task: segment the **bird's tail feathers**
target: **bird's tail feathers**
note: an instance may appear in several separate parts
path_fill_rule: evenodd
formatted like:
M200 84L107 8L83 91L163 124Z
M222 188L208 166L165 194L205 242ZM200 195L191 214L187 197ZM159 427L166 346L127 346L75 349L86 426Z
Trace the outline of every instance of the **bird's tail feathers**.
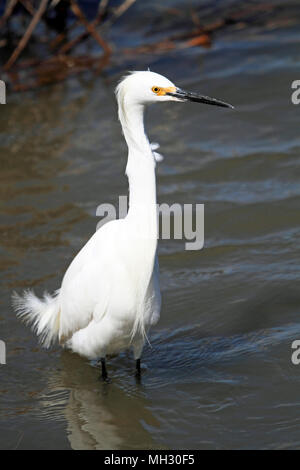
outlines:
M131 341L133 341L134 337L138 334L144 339L146 339L149 344L150 344L146 331L143 316L143 312L141 312L141 315L137 315L136 319L135 319L131 333Z
M22 295L18 295L15 291L12 296L12 304L16 313L18 318L22 319L26 324L30 325L33 331L38 335L40 342L44 347L49 348L54 341L58 338L59 330L60 310L58 302L58 297L59 291L56 291L53 296L52 296L45 292L43 299L39 299L32 290L25 290Z
M149 346L151 346L147 333L145 325L145 314L144 316L145 308L145 303L140 301L138 304L137 313L133 326L131 333L131 342L132 342L136 335L140 336L145 340L148 342Z

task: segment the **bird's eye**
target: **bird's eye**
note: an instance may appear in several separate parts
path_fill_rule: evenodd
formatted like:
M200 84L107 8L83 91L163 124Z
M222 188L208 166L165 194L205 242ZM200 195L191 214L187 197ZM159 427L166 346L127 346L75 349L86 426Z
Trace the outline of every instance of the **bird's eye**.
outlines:
M153 88L152 86L152 90L154 93L158 93L160 90L160 88L155 86Z

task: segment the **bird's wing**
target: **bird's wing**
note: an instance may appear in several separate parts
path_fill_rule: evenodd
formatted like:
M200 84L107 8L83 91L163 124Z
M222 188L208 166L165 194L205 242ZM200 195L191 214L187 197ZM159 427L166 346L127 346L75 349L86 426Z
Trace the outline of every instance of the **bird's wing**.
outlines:
M117 260L114 260L114 241L116 233L118 233L122 224L122 220L116 220L108 223L103 226L96 232L73 260L65 274L60 291L60 306L61 310L60 319L60 337L67 338L72 334L88 325L93 318L96 322L100 321L106 313L110 297L112 277L107 275L110 263L117 264Z
M110 289L108 283L107 284L106 282L102 284L101 292L101 296L95 307L93 311L93 318L96 322L100 322L104 317L106 314L108 310L110 295Z

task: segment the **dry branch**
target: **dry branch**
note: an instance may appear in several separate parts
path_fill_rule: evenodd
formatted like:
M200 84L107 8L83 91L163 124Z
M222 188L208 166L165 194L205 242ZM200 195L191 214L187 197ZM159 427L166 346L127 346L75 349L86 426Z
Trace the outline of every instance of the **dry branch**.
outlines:
M106 55L110 55L111 53L111 49L109 45L108 44L96 30L93 24L88 22L85 16L76 1L77 0L71 0L71 9L73 12L78 18L80 22L85 28L90 35L95 39L103 50Z
M4 13L0 19L0 28L2 28L5 24L8 19L11 15L15 7L18 2L18 0L7 0L6 7Z
M28 27L16 48L5 65L3 69L7 70L11 67L18 57L27 44L34 30L41 18L45 11L47 6L48 0L41 0L41 2L38 9L37 10Z
M57 8L55 19L47 14L47 9L51 0L39 0L39 5L36 10L34 0L7 0L4 13L0 20L0 28L6 23L14 12L18 1L32 17L26 30L4 67L7 75L7 81L14 90L24 90L63 80L69 76L87 70L97 73L105 67L110 59L112 51L110 46L103 37L103 33L134 4L137 0L124 0L117 8L108 10L111 0L98 0L98 7L96 15L92 21L88 20L83 11L78 4L78 0L68 0L64 5L63 20L69 12L65 9L71 10L75 16L70 24L63 23L63 27L57 29L62 16L59 0L52 0L50 7ZM140 44L136 47L128 48L121 51L121 57L131 54L135 57L139 54L165 54L173 50L194 47L209 47L216 32L224 29L233 25L241 25L245 27L262 21L262 18L276 10L273 4L263 2L259 5L248 5L248 7L219 16L213 23L201 23L201 9L190 9L190 13L192 25L159 41L145 44ZM33 56L20 60L19 56L32 38L35 27L42 21L56 32L49 42L46 59L40 55ZM100 45L102 56L93 57L89 53L79 56L71 53L74 47L91 37ZM80 26L80 29L75 37L68 39L69 32ZM9 41L5 37L0 39L0 45L2 49L8 45ZM179 15L180 11L172 9L173 14ZM45 49L44 44L42 50L44 54ZM39 37L35 34L35 40ZM170 9L166 10L170 14Z

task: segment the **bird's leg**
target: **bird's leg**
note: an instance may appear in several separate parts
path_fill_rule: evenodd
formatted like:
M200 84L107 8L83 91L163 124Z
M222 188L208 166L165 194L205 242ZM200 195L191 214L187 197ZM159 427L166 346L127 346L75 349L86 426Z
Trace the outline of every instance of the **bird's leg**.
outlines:
M140 358L136 360L136 377L140 378L141 376L141 360Z
M136 367L135 376L138 382L139 381L140 383L141 377L141 356L143 348L144 342L142 339L140 339L136 341L133 346L134 352L134 358L136 362Z
M105 358L101 358L101 363L102 371L101 375L103 380L106 381L107 381L108 378L106 366Z

